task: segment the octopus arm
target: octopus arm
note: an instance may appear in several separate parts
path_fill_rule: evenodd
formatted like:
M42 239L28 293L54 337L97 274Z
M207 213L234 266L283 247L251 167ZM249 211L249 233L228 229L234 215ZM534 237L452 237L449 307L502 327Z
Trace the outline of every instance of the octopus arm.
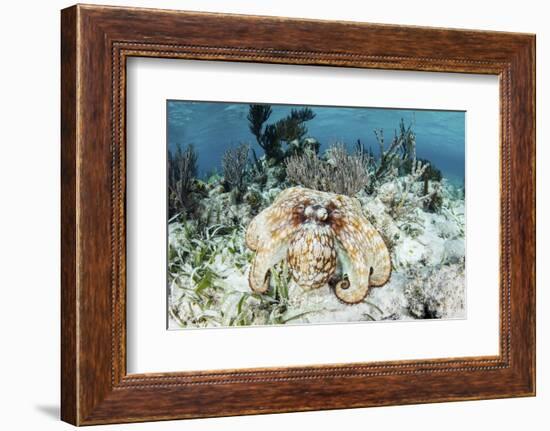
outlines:
M258 250L254 258L250 271L248 279L250 288L255 292L260 293L264 293L269 289L270 276L272 267L282 260L286 255L288 247L287 243L280 243L277 247L268 249L264 248Z
M341 266L343 278L335 284L335 295L342 301L349 304L355 304L360 302L366 297L369 288L370 264L367 258L361 251L359 247L359 243L352 239L342 235L338 237L339 259Z
M341 213L341 218L333 226L341 253L341 260L343 272L347 275L348 280L343 280L336 285L335 292L339 299L347 303L357 303L362 301L367 294L370 286L381 286L388 281L391 271L391 259L387 248L381 236L372 226L368 220L361 215L359 204L354 202L346 202L346 206Z
M260 212L249 224L247 228L245 236L245 240L247 247L253 251L257 251L262 240L267 236L267 232L261 229L262 226L265 226L267 220L271 214L271 208L267 208Z
M296 224L292 214L291 208L303 193L302 189L298 187L286 189L279 194L272 205L260 212L249 224L245 236L245 240L247 247L256 252L260 248L260 244L268 244L272 241L274 233L281 227L290 227L294 228Z
M256 253L254 257L249 275L249 284L252 291L263 293L269 288L270 271L273 266L286 257L290 239L299 223L292 210L301 194L299 188L293 188L283 191L272 205L265 209L254 218L248 226L245 238L247 246ZM282 200L280 195L284 195Z

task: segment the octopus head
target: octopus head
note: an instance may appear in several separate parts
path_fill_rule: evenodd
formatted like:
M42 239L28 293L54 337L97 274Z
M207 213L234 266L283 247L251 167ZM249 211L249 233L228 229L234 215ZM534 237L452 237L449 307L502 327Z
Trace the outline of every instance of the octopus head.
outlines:
M317 204L311 205L311 204L304 208L304 217L309 221L320 223L325 222L328 217L328 210L323 205Z

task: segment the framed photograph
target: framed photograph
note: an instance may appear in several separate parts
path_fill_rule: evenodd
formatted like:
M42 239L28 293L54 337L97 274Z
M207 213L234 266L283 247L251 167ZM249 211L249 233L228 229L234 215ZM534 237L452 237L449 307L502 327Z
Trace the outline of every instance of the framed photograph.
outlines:
M62 385L61 416L68 423L82 425L528 396L535 395L535 35L81 5L62 10Z

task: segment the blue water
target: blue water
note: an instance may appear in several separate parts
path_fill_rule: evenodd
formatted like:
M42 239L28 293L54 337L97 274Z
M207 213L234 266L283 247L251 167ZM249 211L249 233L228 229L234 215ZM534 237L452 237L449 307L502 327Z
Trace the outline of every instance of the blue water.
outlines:
M310 106L317 116L307 123L308 135L315 138L321 143L321 152L334 142L344 142L351 150L359 138L366 147L372 147L375 155L379 155L379 147L373 129L383 129L387 146L390 143L401 119L405 120L405 125L414 122L413 129L416 135L417 149L417 156L429 160L442 171L443 176L454 182L462 183L464 179L465 161L465 111L455 111L364 108ZM168 100L167 105L167 132L169 149L174 149L178 143L183 147L193 143L198 154L199 175L203 176L209 172L221 170L221 158L226 149L244 142L249 143L259 157L264 152L257 144L255 138L249 131L247 117L249 105L245 103L197 102ZM272 114L267 123L272 123L288 115L291 109L301 107L294 105L272 105Z

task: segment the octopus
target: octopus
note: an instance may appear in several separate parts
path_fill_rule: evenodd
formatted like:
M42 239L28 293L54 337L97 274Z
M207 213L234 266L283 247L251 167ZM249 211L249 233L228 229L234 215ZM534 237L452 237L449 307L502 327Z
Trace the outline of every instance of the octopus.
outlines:
M308 291L330 284L339 300L347 304L356 304L362 302L368 294L370 287L382 286L389 280L391 271L391 261L388 249L381 236L364 216L359 201L352 197L300 187L292 187L281 192L272 204L253 218L247 228L246 235L246 245L255 252L248 279L251 290L258 293L264 293L269 289L271 274L274 266L286 259L292 279L304 290Z

